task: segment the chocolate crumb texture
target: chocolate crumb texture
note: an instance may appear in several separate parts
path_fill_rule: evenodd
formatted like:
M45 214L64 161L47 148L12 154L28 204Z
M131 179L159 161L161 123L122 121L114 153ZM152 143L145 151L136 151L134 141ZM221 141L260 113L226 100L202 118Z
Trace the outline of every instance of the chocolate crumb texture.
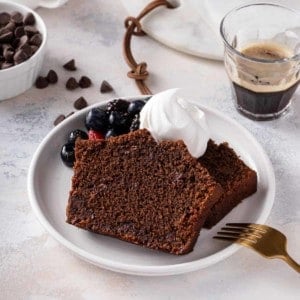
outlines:
M66 70L70 71L74 71L78 69L77 68L75 64L75 60L73 59L71 59L71 60L64 64L63 66Z
M103 93L111 92L113 91L113 87L105 80L103 80L103 82L101 84L100 88L100 92Z

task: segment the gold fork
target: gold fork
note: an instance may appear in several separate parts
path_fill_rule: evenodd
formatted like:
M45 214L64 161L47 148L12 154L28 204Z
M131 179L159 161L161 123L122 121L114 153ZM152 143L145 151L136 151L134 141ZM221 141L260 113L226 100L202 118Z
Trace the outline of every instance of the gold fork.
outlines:
M300 273L300 265L289 256L286 249L286 245L287 241L286 236L279 231L271 227L265 225L246 223L227 223L225 227L221 228L222 231L218 232L214 238L228 241L232 241L242 245L250 248L254 250L263 256L267 258L278 258L283 260L289 264L293 269Z

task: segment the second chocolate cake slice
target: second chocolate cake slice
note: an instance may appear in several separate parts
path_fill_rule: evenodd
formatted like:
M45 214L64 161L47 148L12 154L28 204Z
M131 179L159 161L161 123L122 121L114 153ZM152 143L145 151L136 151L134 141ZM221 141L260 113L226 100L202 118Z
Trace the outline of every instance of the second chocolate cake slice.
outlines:
M207 149L204 155L199 158L199 162L206 167L210 174L222 187L224 192L218 201L212 206L211 211L203 227L210 228L216 224L244 199L256 192L257 188L257 176L256 172L247 166L229 146L227 143L222 143L218 145L211 140L208 143Z
M115 237L125 241L151 248L161 250L175 254L182 254L190 252L193 248L202 227L212 207L218 200L223 191L219 184L212 178L205 167L190 155L186 147L182 141L175 142L167 141L157 143L147 130L139 130L132 133L100 141L80 140L76 142L76 160L67 210L67 222L78 227L98 233Z

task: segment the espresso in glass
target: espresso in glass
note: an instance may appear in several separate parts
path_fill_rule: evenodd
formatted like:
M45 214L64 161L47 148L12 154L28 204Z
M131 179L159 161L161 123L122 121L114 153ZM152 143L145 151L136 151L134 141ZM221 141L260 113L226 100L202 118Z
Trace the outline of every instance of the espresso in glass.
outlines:
M257 120L275 119L287 111L292 102L294 94L298 86L300 79L300 41L299 37L300 29L300 16L298 13L281 6L270 4L254 4L238 8L226 15L223 20L221 26L221 32L225 45L224 64L227 72L232 84L232 89L236 107L238 111L250 118ZM284 20L280 22L276 22L276 20ZM277 28L275 24L279 24Z
M249 78L243 74L239 74L241 78L232 78L233 92L235 94L237 105L243 113L255 115L255 119L259 118L261 114L263 119L266 119L266 115L270 115L270 119L287 109L291 102L292 97L299 84L299 73L291 77L289 81L279 82L272 82L272 78L268 78L269 64L264 73L264 66L260 66L257 70L257 73L254 72L254 77ZM247 57L272 62L292 58L292 51L281 45L268 42L255 42L257 43L252 43L242 49L241 54ZM292 72L293 64L283 64L281 70L277 68L276 72L285 73ZM247 71L247 63L243 62L244 71Z

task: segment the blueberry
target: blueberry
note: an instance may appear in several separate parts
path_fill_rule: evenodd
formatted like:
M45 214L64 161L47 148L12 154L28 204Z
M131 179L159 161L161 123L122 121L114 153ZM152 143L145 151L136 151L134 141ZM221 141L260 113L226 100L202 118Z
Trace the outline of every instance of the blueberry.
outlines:
M105 136L105 139L107 139L111 137L118 136L120 133L116 130L112 128L108 130Z
M113 111L124 112L126 112L128 108L129 104L129 101L121 99L111 100L107 105L106 110L109 113Z
M75 160L75 144L73 143L67 143L62 147L61 152L61 158L65 165L66 165L69 167L73 167Z
M71 143L75 143L76 139L80 137L82 139L88 139L88 137L87 133L79 129L77 129L72 131L71 131L68 138L68 142Z
M124 113L117 111L112 111L109 116L109 123L111 126L112 127L116 129L122 129L128 127L129 121L129 117L128 113Z
M146 103L142 100L136 100L132 102L131 102L127 109L128 113L133 115L139 113L145 104Z
M138 114L134 115L134 116L130 126L130 131L134 131L139 129L140 122L139 115L140 114Z
M108 125L108 115L106 111L100 108L94 108L90 110L86 117L86 119L85 123L88 130L91 129L105 133L107 129Z

